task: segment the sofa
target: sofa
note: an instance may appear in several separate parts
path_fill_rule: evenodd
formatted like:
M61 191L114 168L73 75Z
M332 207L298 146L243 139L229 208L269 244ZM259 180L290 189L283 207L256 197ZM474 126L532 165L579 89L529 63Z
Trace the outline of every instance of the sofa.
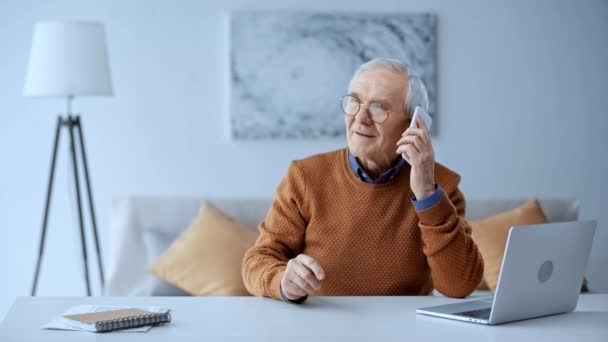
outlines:
M239 198L171 197L156 197L134 196L113 199L109 238L108 263L105 264L108 272L104 293L109 296L164 296L187 295L183 291L157 278L148 271L149 267L182 231L186 229L198 214L202 202L207 201L231 217L252 229L257 229L258 225L264 218L271 204L272 198L247 199ZM515 207L528 199L467 199L466 217L469 221L490 216ZM578 219L579 211L579 203L576 199L562 198L538 198L548 222L574 221Z

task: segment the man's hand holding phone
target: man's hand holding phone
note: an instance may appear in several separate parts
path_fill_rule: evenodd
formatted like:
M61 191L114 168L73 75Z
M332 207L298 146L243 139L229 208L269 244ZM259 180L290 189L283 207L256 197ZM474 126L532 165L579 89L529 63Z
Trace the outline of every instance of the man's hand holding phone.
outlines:
M410 126L403 134L400 140L396 143L397 147L396 153L401 155L411 166L410 186L417 200L424 199L432 195L435 191L434 168L435 162L433 149L429 130L432 123L432 118L420 107L416 107L412 119Z

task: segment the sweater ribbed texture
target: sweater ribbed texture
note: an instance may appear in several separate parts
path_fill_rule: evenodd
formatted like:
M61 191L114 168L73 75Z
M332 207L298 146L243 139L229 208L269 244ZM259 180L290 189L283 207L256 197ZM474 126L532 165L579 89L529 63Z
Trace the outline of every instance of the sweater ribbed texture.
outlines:
M445 295L453 297L466 297L477 287L483 276L483 260L471 236L471 229L465 220L465 198L458 188L460 176L439 163L435 167L435 182L445 190L439 202L429 209L417 213L411 201L414 196L409 186L410 166L406 165L392 181L382 184L371 184L360 181L348 167L348 149L341 149L292 162L286 175L278 187L271 207L260 227L260 235L256 243L244 256L242 273L245 285L252 294L280 299L280 282L288 261L302 252L317 259L325 271L326 277L316 295L428 295L434 288Z

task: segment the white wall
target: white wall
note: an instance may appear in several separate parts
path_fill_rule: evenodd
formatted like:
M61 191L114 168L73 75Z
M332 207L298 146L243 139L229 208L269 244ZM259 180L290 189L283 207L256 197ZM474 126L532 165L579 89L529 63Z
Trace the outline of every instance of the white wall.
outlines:
M234 143L225 138L228 105L227 14L230 9L300 9L330 11L358 10L391 11L434 11L439 17L439 133L434 139L437 159L463 174L462 189L468 197L572 196L581 199L582 217L600 220L588 273L592 289L608 291L607 269L608 213L606 202L608 161L608 93L608 1L421 1L379 0L368 2L308 0L300 2L280 0L246 1L35 1L0 1L0 260L0 319L17 295L28 295L37 249L56 113L65 110L60 99L33 99L21 97L34 22L44 19L79 19L100 20L106 22L115 91L114 98L77 99L73 108L82 111L103 250L107 251L105 233L108 227L112 196L131 194L242 196L271 196L291 159L343 146L343 141L309 141ZM57 173L46 253L39 290L40 295L83 295L84 289L81 278L74 217L70 213L66 139L64 139Z

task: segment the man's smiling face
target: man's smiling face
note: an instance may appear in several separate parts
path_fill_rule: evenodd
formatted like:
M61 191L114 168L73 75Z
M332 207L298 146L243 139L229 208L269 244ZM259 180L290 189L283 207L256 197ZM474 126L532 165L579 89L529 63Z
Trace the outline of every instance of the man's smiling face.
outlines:
M395 145L411 121L405 113L405 100L407 85L407 80L404 75L387 68L377 67L362 72L353 80L351 89L349 94L358 98L362 102L359 111L355 116L345 115L345 123L348 147L352 154L361 159L368 159L378 161L396 159ZM379 103L386 107L390 112L386 120L380 123L373 121L367 106L372 102Z

